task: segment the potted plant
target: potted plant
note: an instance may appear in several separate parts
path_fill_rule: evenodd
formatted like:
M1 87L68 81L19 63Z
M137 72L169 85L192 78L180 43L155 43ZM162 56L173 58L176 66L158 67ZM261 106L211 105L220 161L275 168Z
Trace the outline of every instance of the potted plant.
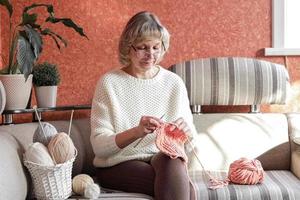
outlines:
M60 75L57 66L53 64L47 62L36 64L33 68L33 82L35 90L35 94L38 108L39 107L55 107L56 105L57 93L57 86L60 82Z
M69 18L57 18L54 14L54 7L50 4L33 4L24 8L22 13L20 22L16 25L12 23L13 11L13 7L9 0L0 0L0 6L5 7L9 15L9 22L7 23L3 22L3 25L9 25L9 40L8 59L3 59L3 61L7 60L4 67L1 71L0 79L2 82L6 91L6 104L5 109L9 110L25 108L29 100L32 84L32 70L34 65L38 59L43 48L43 37L48 36L53 39L58 49L60 49L62 45L67 46L67 41L59 35L46 26L49 24L55 24L60 23L69 28L70 28L82 36L87 37L84 33L83 29L77 25ZM39 7L44 7L48 16L39 25L38 18L38 14L33 12L34 9ZM23 99L22 103L14 101ZM13 94L18 96L10 96Z

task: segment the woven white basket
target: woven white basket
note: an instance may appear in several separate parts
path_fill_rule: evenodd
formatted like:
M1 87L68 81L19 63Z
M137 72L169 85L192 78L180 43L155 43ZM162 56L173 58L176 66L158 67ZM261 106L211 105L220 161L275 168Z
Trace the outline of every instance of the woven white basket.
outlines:
M75 160L77 154L77 150L75 156L71 159L64 163L53 166L46 166L31 162L31 161L24 160L24 164L28 169L31 175L33 183L33 188L34 196L38 199L67 199L72 193L72 171L73 163Z

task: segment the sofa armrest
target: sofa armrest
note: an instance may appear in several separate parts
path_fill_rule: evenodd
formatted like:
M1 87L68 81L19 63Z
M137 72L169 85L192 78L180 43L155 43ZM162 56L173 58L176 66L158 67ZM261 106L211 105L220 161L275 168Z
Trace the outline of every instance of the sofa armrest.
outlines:
M288 123L289 127L289 133L291 148L291 170L299 179L300 177L300 122L299 124L300 118L300 113L289 113L291 114L287 114Z
M22 155L24 150L20 144L13 135L3 131L0 131L0 195L0 199L26 199L27 194L29 189L28 180L29 182L29 174L26 173L22 163L23 163Z

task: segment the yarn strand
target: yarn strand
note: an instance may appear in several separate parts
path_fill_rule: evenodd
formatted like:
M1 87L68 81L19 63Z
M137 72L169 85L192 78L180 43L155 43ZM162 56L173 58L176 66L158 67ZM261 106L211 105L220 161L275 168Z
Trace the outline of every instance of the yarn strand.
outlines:
M221 188L228 185L229 183L229 182L228 178L224 180L219 180L211 175L204 167L204 166L201 161L194 149L194 144L190 141L188 137L187 136L187 140L192 147L192 151L200 165L203 170L205 174L208 178L210 183L208 188L213 190L216 189Z

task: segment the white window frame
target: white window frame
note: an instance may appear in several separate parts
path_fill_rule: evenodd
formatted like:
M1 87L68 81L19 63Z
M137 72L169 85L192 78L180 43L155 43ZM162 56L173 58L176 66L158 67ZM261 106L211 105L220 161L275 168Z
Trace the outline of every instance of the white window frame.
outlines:
M290 56L300 55L300 47L298 48L284 48L285 44L284 37L285 39L285 25L286 27L285 21L285 17L286 7L285 0L272 0L272 48L265 48L265 56L287 56L292 55Z

